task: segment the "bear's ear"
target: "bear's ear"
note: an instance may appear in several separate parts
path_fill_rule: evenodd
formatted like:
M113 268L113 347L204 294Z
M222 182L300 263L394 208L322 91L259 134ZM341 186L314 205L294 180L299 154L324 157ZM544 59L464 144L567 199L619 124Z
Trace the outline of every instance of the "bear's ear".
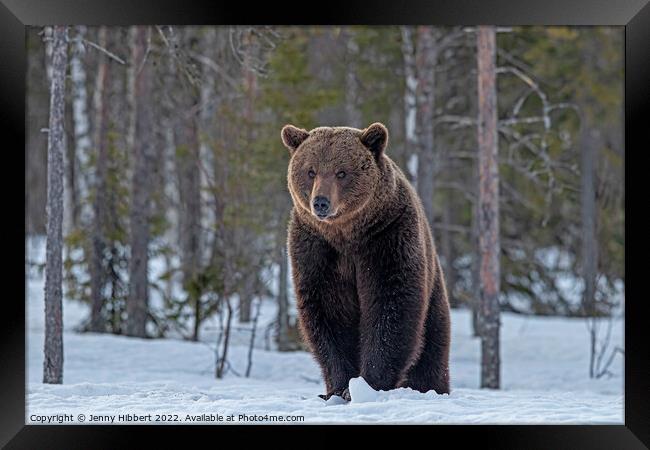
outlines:
M360 137L361 142L365 146L374 154L376 158L379 158L386 147L388 140L388 129L382 124L377 122L372 124L363 131Z
M306 140L309 134L306 130L298 128L292 125L288 124L282 128L281 134L282 142L289 150L291 154L297 149L300 144Z

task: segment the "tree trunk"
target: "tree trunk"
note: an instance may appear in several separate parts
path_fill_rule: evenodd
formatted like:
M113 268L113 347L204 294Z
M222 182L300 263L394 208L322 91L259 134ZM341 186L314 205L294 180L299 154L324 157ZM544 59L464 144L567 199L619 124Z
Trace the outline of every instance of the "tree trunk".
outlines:
M45 302L45 330L43 383L61 384L63 379L63 353L62 282L62 237L64 182L64 127L65 105L65 81L67 62L67 27L55 26L52 31L52 49L49 126L48 141L47 202L47 224Z
M137 26L130 29L131 45L131 63L129 69L129 93L132 110L130 137L133 160L133 170L130 219L131 227L131 249L129 291L127 303L127 323L126 332L128 336L146 337L146 325L148 310L148 260L150 201L150 177L153 159L151 140L152 117L150 100L151 88L151 71L146 62L147 52L151 31L149 27Z
M168 47L164 56L164 69L161 106L164 113L161 117L161 129L163 136L163 144L162 156L163 160L162 175L165 180L172 180L178 175L177 166L176 139L176 121L178 120L177 105L174 101L173 94L179 91L177 83L178 79L176 64L172 48ZM168 226L163 237L164 241L172 243L180 249L180 211L179 188L178 183L168 182L164 184L164 194L170 204L175 206L166 209L165 216ZM168 254L166 258L166 272L170 274L165 283L165 295L166 299L172 299L175 286L178 280L172 273L176 268L175 258ZM192 339L198 340L198 329L192 333ZM195 322L198 315L200 319L200 312L194 309Z
M179 104L175 105L177 110L171 112L175 125L176 169L178 184L180 209L178 226L181 262L184 286L188 289L190 283L194 281L199 268L201 247L201 176L198 163L200 158L199 125L199 118L196 113L199 100L199 92L187 85L181 85L184 89L178 98ZM191 40L195 37L190 29L180 30L178 35L179 45L189 48ZM191 299L192 303L197 299Z
M66 103L65 109L64 126L65 131L64 136L64 202L63 210L64 214L62 229L65 236L78 227L79 196L77 190L77 168L75 152L75 145L69 145L69 141L74 143L74 134L70 132L75 128L71 112L72 108L72 103L70 98L65 91L64 96Z
M215 137L215 115L219 103L216 90L216 76L213 69L203 65L202 81L200 91L199 137L200 142L199 157L204 166L200 172L201 198L201 204L209 204L211 200L210 190L212 186L211 181L214 177L212 170L215 156L213 148L216 142ZM204 30L203 49L204 54L212 54L217 62L222 56L224 41L219 39L217 28L210 26ZM201 222L204 229L208 229L213 226L214 219L212 209L207 207L201 209ZM204 233L202 247L206 249L210 248L209 235Z
M359 88L357 80L357 62L359 50L358 46L354 39L353 31L347 26L344 32L346 68L345 71L345 102L346 122L350 127L363 128L361 111L359 110L358 103Z
M91 312L90 331L97 332L105 332L106 326L102 313L104 302L104 296L103 291L106 279L105 260L105 254L106 245L104 235L107 224L107 188L108 150L106 138L107 131L108 109L107 97L109 74L109 68L108 59L103 53L99 53L93 101L94 126L93 139L96 155L95 184L94 188L95 192L92 208L93 212L93 220L91 232L91 238L92 244L90 262ZM98 45L105 48L107 44L107 27L100 27L98 34Z
M25 177L26 215L25 230L27 235L46 235L46 216L42 213L46 210L47 182L47 133L41 132L41 126L49 121L49 102L42 99L49 98L49 83L47 82L46 67L49 63L43 63L45 52L45 47L37 42L43 38L38 35L39 31L35 28L27 31L27 47L36 46L35 52L31 52L32 57L27 58L26 80L27 84L26 88L28 93L26 100L27 124L25 138Z
M242 277L239 293L239 320L243 323L250 322L251 318L252 301L256 282L258 266L253 262L257 260L256 238L255 234L244 220L244 225L235 230L235 254L240 255L249 265L248 273ZM244 53L243 72L244 106L243 137L249 146L254 146L256 137L256 114L255 105L258 88L257 72L255 68L255 56L252 44L252 34L249 30L244 36ZM240 183L235 189L239 192L239 197L245 206L252 200L249 186ZM243 158L242 171L244 175L249 173L249 158Z
M595 146L595 141L591 135L596 132L584 126L580 142L581 146L581 210L582 232L582 254L583 276L585 284L583 299L584 310L587 315L593 315L595 311L595 284L597 268L597 256L596 214L595 171L595 161L596 157Z
M286 246L282 245L279 257L279 277L278 306L278 326L277 343L279 351L289 351L291 348L291 340L289 336L289 312L288 289L288 260L286 250Z
M43 39L45 43L45 71L46 73L48 86L51 86L52 76L53 70L52 66L53 56L53 27L49 26L44 28L43 33Z
M86 32L86 26L77 26L76 30L78 38L74 45L70 63L72 87L72 103L74 127L75 149L75 165L77 169L77 191L79 198L79 210L75 216L81 224L89 223L91 212L83 200L89 198L89 182L88 171L90 163L90 153L92 144L89 133L88 96L86 82L87 78L84 60L85 49L82 40Z
M437 58L437 51L433 27L429 26L418 26L417 31L416 60L417 80L417 115L419 154L417 168L417 188L430 226L432 227L434 222L433 204L434 186L434 130L435 98L434 92L435 84L435 65Z
M480 268L480 253L477 249L480 249L478 225L478 204L475 200L472 204L471 231L471 246L477 250L472 256L471 269L472 280L471 305L472 314L471 321L472 332L474 337L480 337L480 307L481 291ZM475 166L475 175L478 180L478 166ZM476 198L478 198L478 189L476 189Z
M194 320L192 332L192 341L197 342L199 341L200 326L203 319L203 316L201 308L201 297L197 295L192 298L194 310Z
M478 85L478 133L479 187L479 218L478 223L479 237L481 293L480 303L481 325L481 387L498 389L500 384L499 319L500 261L499 218L498 130L497 125L496 72L496 34L494 26L479 26L477 31Z
M244 277L240 291L239 300L240 300L239 307L239 323L249 323L251 319L252 302L254 294L254 283L255 273L249 274Z
M417 97L418 81L416 75L415 50L412 33L412 27L408 26L401 26L402 44L402 52L404 64L405 83L404 100L404 121L405 143L405 152L410 180L417 191L417 169L418 147L416 128L417 118Z
M593 318L596 314L596 303L595 298L598 261L598 245L596 231L596 223L597 211L595 185L595 169L597 142L595 134L597 131L587 126L582 118L580 144L581 150L581 215L582 237L582 274L585 286L582 301L584 314L589 318ZM589 373L591 378L595 377L596 339L597 332L594 320L589 324L590 340L590 358Z
M179 120L176 136L176 157L180 205L179 224L179 237L183 276L183 281L185 285L193 280L199 268L201 245L201 209L200 174L197 160L199 156L199 145L197 125L194 115L187 116L187 111L191 111L195 106L194 101L193 104L186 104Z
M457 307L458 303L454 294L455 290L456 276L456 272L453 266L454 256L453 240L449 228L445 227L440 232L441 237L440 242L441 253L444 266L444 271L449 301L451 307ZM454 224L452 197L450 195L446 195L444 200L443 211L443 223L448 224Z

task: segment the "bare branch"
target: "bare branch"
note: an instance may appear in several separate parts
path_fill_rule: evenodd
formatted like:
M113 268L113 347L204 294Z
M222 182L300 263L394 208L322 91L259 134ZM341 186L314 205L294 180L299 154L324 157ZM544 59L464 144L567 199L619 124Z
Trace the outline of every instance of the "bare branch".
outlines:
M178 67L182 70L190 84L195 87L198 83L197 77L189 71L187 66L182 60L178 49L178 45L176 37L171 26L168 27L170 31L170 38L168 39L163 30L161 26L155 26L164 43L168 49L171 55L176 62Z
M499 121L499 124L503 126L511 125L524 124L540 123L544 123L545 118L540 116L531 116L533 117L518 118L514 118L503 119Z
M514 30L510 27L496 27L495 30L498 33L508 33L513 31ZM477 29L476 27L465 27L461 30L466 33L475 33Z
M459 182L447 181L437 181L435 184L436 188L443 189L449 189L456 190L460 192L472 203L476 201L476 197L474 193L469 190L467 186Z
M511 116L516 117L519 113L523 105L526 100L530 95L530 94L534 92L532 89L528 89L514 104Z
M144 67L145 64L151 50L151 34L150 29L148 29L147 36L147 46L141 62L136 72L136 76L138 76Z
M625 353L623 349L619 346L615 347L607 361L604 366L599 373L596 374L596 378L600 378L604 375L607 374L612 375L610 371L608 370L612 363L616 355L616 354L620 353L624 358Z
M509 63L523 71L529 74L531 78L535 79L538 83L542 83L546 85L550 85L550 83L533 73L533 68L524 62L514 56L510 53L506 51L502 48L497 48L497 54L504 59Z
M462 28L460 30L447 34L438 42L437 46L440 51L443 50L456 40L464 36L465 32Z
M468 126L476 126L476 119L469 117L465 116L449 115L441 115L443 116L438 116L435 120L434 126L443 123L447 123L455 125L451 128L463 127Z
M221 76L231 87L235 88L239 87L239 83L227 73L227 71L218 64L212 59L193 51L189 51L189 55L195 59Z
M79 37L72 39L72 41L81 42L90 46L103 53L120 64L125 65L127 64L123 59L111 52L105 48L95 43L84 38L80 39Z

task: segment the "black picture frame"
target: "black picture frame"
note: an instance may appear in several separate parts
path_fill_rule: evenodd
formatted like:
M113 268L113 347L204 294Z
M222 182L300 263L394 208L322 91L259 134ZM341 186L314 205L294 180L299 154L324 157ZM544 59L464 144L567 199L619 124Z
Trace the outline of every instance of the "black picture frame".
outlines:
M56 24L115 25L146 24L323 24L392 24L473 25L477 24L516 25L598 25L621 26L625 27L625 143L632 151L632 163L624 164L627 195L640 196L639 204L647 203L643 188L629 189L630 182L642 183L648 149L646 130L650 97L650 0L477 0L388 2L384 3L354 0L328 2L321 8L309 3L184 1L180 0L111 0L0 0L0 121L3 131L5 167L10 167L6 157L19 159L18 147L25 145L26 27ZM644 262L627 264L633 257L626 251L626 264L628 270L625 327L625 424L617 426L550 426L415 426L373 427L371 432L378 437L389 436L440 446L451 437L454 447L472 441L487 448L586 448L629 449L650 447L650 372L648 368L648 330L645 306L647 300L640 291ZM47 426L25 425L25 335L24 304L19 301L24 278L15 257L6 255L6 263L0 363L2 373L0 385L0 443L8 448L123 448L134 445L136 434L146 433L145 442L152 443L153 439L190 445L201 435L214 445L227 443L211 426L109 426ZM222 426L217 432L238 431L238 445L267 433L278 433L278 443L299 442L310 444L292 433L314 431L334 443L347 438L323 426L301 426L285 429L280 426L254 426L254 433L248 427ZM632 215L629 197L626 206L626 233L636 254L647 255L647 244L642 238L647 231L644 210ZM6 251L10 247L17 254L26 250L20 242L20 229L13 217L4 217L10 229L4 241ZM14 177L4 176L3 200L19 204ZM411 439L415 433L426 434L425 441ZM632 224L642 230L629 239ZM4 210L13 216L13 208Z

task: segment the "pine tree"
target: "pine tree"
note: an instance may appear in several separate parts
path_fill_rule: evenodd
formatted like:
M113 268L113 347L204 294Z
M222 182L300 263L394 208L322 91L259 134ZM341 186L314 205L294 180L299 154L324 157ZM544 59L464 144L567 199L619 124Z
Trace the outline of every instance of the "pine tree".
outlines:
M494 26L479 26L477 32L478 88L479 105L478 114L479 188L479 239L481 290L480 306L481 342L481 387L497 389L500 387L499 313L500 275L499 208L498 136L497 123L496 72L496 34Z
M64 183L64 152L65 78L67 66L68 30L66 26L54 26L51 35L52 39L50 105L50 111L48 137L47 212L46 274L45 289L45 334L43 383L61 384L63 380L63 336L62 293L62 257L63 237L62 232Z
M130 222L131 226L131 256L129 268L129 296L127 302L127 318L126 335L146 338L146 326L148 315L148 303L149 291L148 270L149 254L151 187L150 183L153 161L153 150L151 131L153 125L152 106L148 100L151 94L151 71L146 60L147 41L150 42L151 28L142 26L137 26L130 29L131 45L131 58L129 70L129 98L131 102L130 145L133 153L134 165L132 182Z

